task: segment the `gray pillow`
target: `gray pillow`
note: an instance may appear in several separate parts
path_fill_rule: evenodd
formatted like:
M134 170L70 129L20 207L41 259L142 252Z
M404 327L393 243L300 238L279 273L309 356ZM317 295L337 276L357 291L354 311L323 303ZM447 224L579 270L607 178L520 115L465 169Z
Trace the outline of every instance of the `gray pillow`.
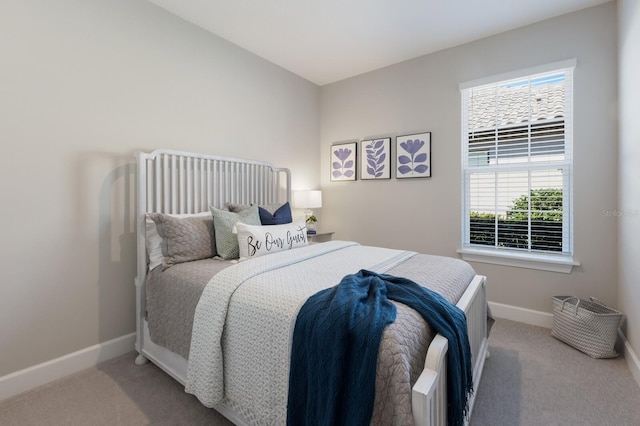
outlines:
M228 211L236 213L239 213L251 207L251 205L247 204L239 204L235 203L225 202L224 206Z
M254 205L254 203L250 204L239 204L235 203L225 202L224 207L229 211L233 212L238 213L245 210ZM284 205L276 203L277 204L270 204L260 205L258 206L268 211L269 213L274 214L276 210L277 210Z
M250 225L261 225L260 219L258 211L258 206L254 205L237 213L218 209L212 206L210 208L213 216L213 220L215 231L215 235L216 249L219 256L224 259L234 259L239 258L239 247L237 237L233 232L234 223L241 222Z
M216 243L214 233L214 229L213 218L209 216L203 217L189 217L181 218L159 213L153 213L148 215L155 223L159 235L162 239L163 267L166 268L175 264L212 257L216 255Z

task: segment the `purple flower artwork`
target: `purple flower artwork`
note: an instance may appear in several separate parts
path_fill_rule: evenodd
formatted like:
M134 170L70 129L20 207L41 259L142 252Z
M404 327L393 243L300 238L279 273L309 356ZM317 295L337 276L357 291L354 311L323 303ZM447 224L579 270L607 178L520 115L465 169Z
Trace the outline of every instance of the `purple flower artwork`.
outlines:
M397 159L396 170L396 178L406 178L431 177L431 155L430 151L431 145L431 132L396 137L396 155Z
M361 141L361 177L363 180L372 179L389 179L391 175L390 168L390 150L391 138L382 138L384 139L367 140Z
M355 142L331 146L331 181L356 180L356 149L357 145L356 142Z

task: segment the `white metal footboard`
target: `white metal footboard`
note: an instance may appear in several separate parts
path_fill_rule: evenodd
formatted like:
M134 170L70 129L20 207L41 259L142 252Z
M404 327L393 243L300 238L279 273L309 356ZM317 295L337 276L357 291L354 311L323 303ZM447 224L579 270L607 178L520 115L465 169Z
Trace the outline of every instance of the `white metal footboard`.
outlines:
M438 334L431 343L427 352L424 369L414 386L412 390L412 406L415 425L442 426L447 425L447 379L446 375L448 342L446 338ZM487 331L486 278L482 276L476 276L459 301L457 306L464 311L467 318L468 332L473 364L473 388L477 391L488 348ZM475 391L469 401L469 413L471 412L475 399Z

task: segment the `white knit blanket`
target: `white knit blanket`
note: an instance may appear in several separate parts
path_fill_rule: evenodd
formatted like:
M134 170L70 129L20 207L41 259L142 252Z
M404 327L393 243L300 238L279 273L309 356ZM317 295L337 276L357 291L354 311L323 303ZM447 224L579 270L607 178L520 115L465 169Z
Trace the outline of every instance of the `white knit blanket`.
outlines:
M296 317L300 308L309 297L319 291L337 285L345 275L367 269L382 273L409 258L416 253L382 248L361 246L351 242L333 241L288 251L280 252L238 263L216 274L204 289L196 310L187 373L186 391L195 395L207 407L230 401L241 410L241 414L250 424L285 424L291 340Z

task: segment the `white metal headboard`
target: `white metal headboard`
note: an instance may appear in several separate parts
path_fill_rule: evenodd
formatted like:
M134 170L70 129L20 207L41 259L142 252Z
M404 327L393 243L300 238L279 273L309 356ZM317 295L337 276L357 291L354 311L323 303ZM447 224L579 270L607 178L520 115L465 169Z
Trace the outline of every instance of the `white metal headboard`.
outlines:
M138 310L137 317L138 337L144 318L144 288L147 270L147 261L145 233L145 214L153 212L176 214L208 211L211 206L222 208L226 202L242 204L263 204L282 203L291 199L291 175L289 169L273 167L270 163L162 149L150 153L136 152L137 166L137 273L135 284L137 288ZM137 346L142 344L139 340Z
M248 204L252 203L267 204L288 201L290 197L290 170L282 168L275 168L270 163L168 150L157 150L150 153L137 152L138 174L138 213L142 214L150 212L173 213L196 213L208 210L210 205L221 208L225 202Z

